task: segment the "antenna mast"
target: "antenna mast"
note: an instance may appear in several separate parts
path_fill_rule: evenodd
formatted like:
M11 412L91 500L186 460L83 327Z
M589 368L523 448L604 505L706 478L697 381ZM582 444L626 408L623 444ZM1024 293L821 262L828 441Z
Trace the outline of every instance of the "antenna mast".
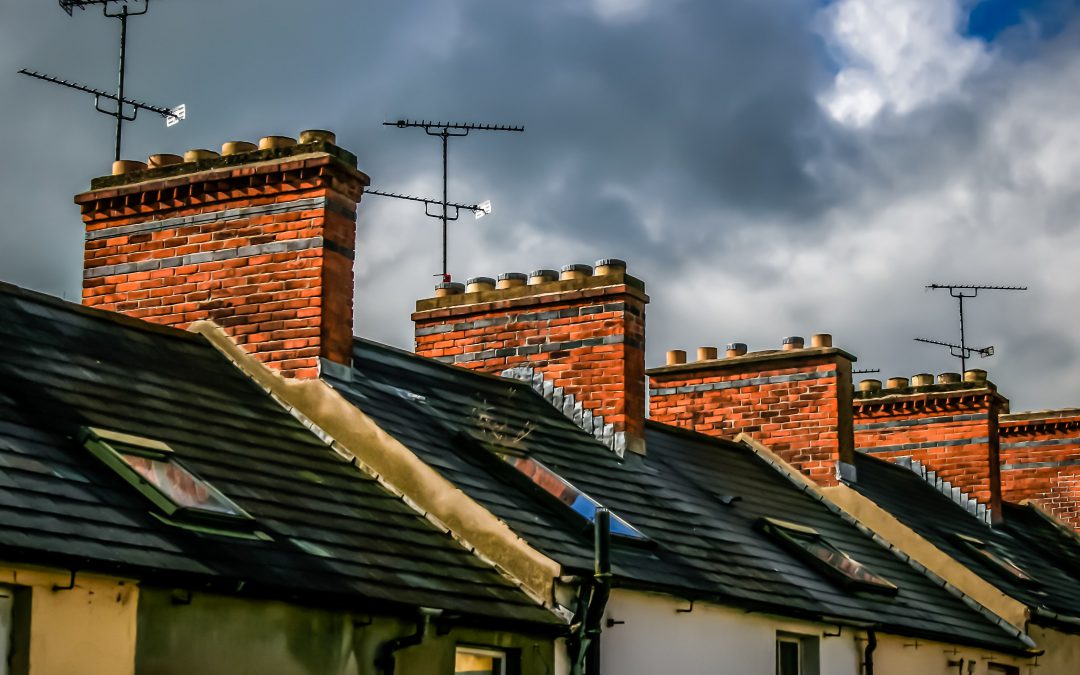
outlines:
M114 159L118 161L121 157L123 122L135 120L139 109L146 110L162 115L169 127L186 118L186 106L182 105L172 109L155 106L125 97L127 34L127 21L129 17L147 14L150 0L85 0L59 0L60 7L71 17L75 8L82 10L94 5L101 5L104 16L118 19L120 23L119 63L117 93L113 95L100 90L51 76L24 69L17 72L31 77L77 90L94 94L95 110L116 119L114 151ZM102 99L115 102L115 109L103 108L101 104ZM131 4L142 8L137 11L130 11ZM114 5L121 5L117 10Z
M441 214L427 213L427 204L432 203L428 200L414 199L414 201L425 201L426 216L441 218L442 224L442 277L444 282L450 282L451 276L448 272L447 253L448 221L457 219L459 214L457 209L453 218L449 217L449 207L456 206L448 201L448 140L452 137L463 137L468 135L470 131L494 131L523 132L525 127L508 125L438 122L422 120L401 119L393 122L384 122L383 126L391 126L399 128L422 128L428 135L440 137L442 145L443 193ZM487 206L485 212L490 212L490 204L486 202ZM480 211L473 209L480 218ZM395 196L405 198L397 195L388 194L384 196Z
M961 373L966 372L966 362L972 355L976 353L985 358L994 354L994 347L990 346L982 348L969 348L966 343L964 320L964 300L976 297L980 290L1009 291L1025 291L1029 289L1025 286L999 286L940 284L935 284L926 285L927 290L948 290L951 296L958 299L959 309L960 345L924 338L914 338L915 341L949 347L951 354L961 360Z

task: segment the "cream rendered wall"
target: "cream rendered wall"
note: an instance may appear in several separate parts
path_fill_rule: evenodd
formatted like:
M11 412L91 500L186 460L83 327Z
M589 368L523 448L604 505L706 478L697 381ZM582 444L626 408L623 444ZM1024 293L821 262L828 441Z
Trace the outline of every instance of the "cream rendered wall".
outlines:
M20 593L17 602L29 601L28 612L20 616L18 609L13 619L16 633L28 631L28 654L15 654L16 672L24 672L28 663L28 675L130 675L134 673L138 586L132 581L82 573L76 574L73 588L54 588L69 586L71 579L70 572L0 565L0 582L8 590ZM19 626L25 617L29 615L29 626Z
M1028 633L1033 638L1040 649L1046 649L1045 654L1037 658L1039 667L1031 670L1034 675L1077 675L1080 671L1080 635L1068 634L1034 625L1029 624Z
M1060 671L1034 666L1034 659L1027 657L1012 656L990 650L952 645L943 643L890 635L879 634L877 648L874 654L875 675L986 675L991 663L1019 667L1021 675L1076 675L1079 671L1076 663L1071 670ZM957 663L960 659L964 662L962 666Z
M603 672L615 675L775 675L775 643L777 630L818 637L820 641L820 675L859 675L859 648L850 629L845 628L839 637L822 637L824 632L836 633L837 626L791 620L698 602L691 613L677 613L676 609L688 607L688 602L675 600L669 596L616 589L612 594L605 617L626 623L604 628L601 641L601 664Z

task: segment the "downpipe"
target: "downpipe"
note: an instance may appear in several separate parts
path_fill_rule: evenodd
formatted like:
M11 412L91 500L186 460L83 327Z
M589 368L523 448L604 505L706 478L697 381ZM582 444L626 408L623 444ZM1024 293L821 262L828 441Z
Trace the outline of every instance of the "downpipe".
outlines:
M423 642L427 635L432 619L442 615L442 609L422 608L417 622L415 632L409 635L391 639L379 645L374 663L377 671L381 675L394 675L396 664L395 653L406 648L419 645Z

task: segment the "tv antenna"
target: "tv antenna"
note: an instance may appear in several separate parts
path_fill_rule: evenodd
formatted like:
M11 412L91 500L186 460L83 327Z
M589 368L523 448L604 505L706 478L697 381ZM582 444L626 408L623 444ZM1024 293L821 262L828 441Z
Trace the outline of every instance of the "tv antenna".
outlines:
M523 132L525 127L507 125L439 122L423 120L400 119L392 122L384 122L383 126L391 126L399 128L423 128L427 135L440 137L442 145L442 170L443 197L440 202L418 198L376 192L372 193L424 202L426 216L442 219L442 280L449 283L451 276L448 272L447 254L448 222L457 219L462 206L448 202L448 140L452 137L465 137L472 131L490 131ZM490 212L490 201L477 206L481 209L474 211L479 219L481 211L486 214ZM441 204L441 212L431 213L427 207L432 204ZM450 218L450 210L455 207L454 217Z
M869 374L880 373L880 369L876 368L871 369L860 369L852 370L852 374Z
M930 284L925 287L929 290L948 290L951 296L958 299L959 311L960 343L955 344L924 338L914 338L915 341L948 347L952 356L959 358L961 362L961 373L966 372L966 361L976 354L984 358L994 355L994 347L974 348L968 347L966 342L964 322L964 300L976 297L980 290L1007 291L1025 291L1029 289L1025 286L995 286L973 285L943 284Z
M124 121L134 121L139 110L146 110L160 115L165 118L167 128L186 118L186 106L182 104L171 109L153 105L124 97L126 71L127 23L129 17L145 15L148 11L150 0L59 0L60 7L71 17L74 9L86 10L90 6L101 5L104 16L118 19L120 23L119 61L117 90L115 95L101 90L22 68L19 73L48 82L94 95L95 110L116 119L114 159L120 160L123 125ZM114 102L112 106L102 107L102 100ZM133 5L137 11L131 11Z

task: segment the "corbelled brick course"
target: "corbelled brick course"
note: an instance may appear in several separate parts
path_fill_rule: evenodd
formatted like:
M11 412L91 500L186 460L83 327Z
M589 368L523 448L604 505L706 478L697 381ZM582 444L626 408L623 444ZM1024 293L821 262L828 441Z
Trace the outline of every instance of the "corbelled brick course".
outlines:
M745 433L765 444L779 456L822 485L836 485L837 461L851 462L851 355L830 346L786 351L761 352L650 369L650 415L653 420L725 438Z
M180 327L205 318L217 322L239 343L288 377L317 377L321 358L348 364L351 357L353 272L356 205L369 179L357 170L355 157L334 145L331 133L308 133L304 143L235 154L95 179L90 191L77 196L86 229L83 295L85 305L128 314L153 322Z
M619 449L644 452L643 437L645 410L644 356L646 296L643 283L626 273L623 266L597 267L598 274L524 285L524 280L513 287L447 295L418 301L414 318L417 354L494 375L523 365L572 398L600 425L610 425L617 435Z
M990 509L993 514L1000 514L1000 504L998 414L1008 410L1008 401L998 394L993 384L984 380L856 392L854 399L854 437L857 450L888 458L908 457L920 462L940 478Z
M1000 419L1001 451L1001 476L1003 496L1011 501L1031 500L1080 532L1080 409L1061 410L1003 415Z

